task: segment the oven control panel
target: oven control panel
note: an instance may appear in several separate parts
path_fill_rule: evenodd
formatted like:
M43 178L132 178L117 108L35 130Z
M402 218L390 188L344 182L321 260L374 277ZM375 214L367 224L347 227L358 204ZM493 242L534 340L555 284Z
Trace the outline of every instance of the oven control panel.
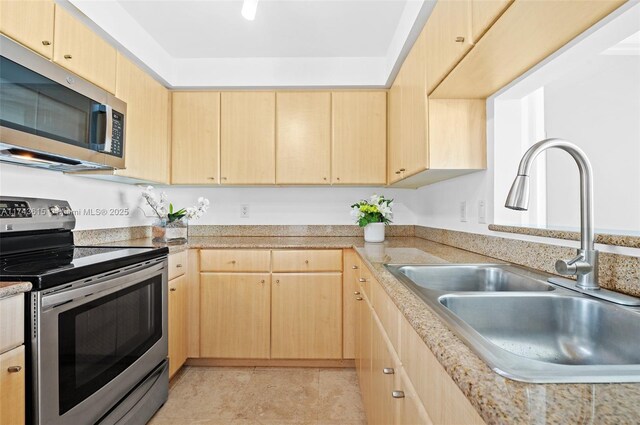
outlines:
M57 200L33 198L3 197L0 200L0 232L9 232L28 231L48 229L65 229L70 230L75 227L75 216L68 202L63 200Z

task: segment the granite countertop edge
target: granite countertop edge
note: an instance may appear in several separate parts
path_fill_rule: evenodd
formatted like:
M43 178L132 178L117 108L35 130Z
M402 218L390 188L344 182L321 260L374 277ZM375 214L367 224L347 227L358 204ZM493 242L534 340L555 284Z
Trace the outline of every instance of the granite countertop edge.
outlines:
M417 237L389 237L383 247L396 249L399 253L380 261L372 261L367 253L363 239L359 237L193 237L184 245L168 245L170 254L190 249L303 249L355 249L364 262L401 312L436 357L441 365L487 424L542 424L547 425L589 420L582 411L576 413L570 408L577 403L584 404L593 386L615 387L617 394L634 396L622 411L615 406L595 418L599 424L611 424L634 423L634 417L640 417L640 384L533 384L510 380L496 373L453 333L431 308L392 275L382 264L391 262L423 264L431 262L435 264L452 263L506 263L496 259ZM168 246L161 244L153 244L150 238L108 243L112 246ZM421 250L425 255L421 257L410 254L408 250ZM531 399L531 392L543 398L534 403ZM554 406L548 406L546 397L553 398ZM538 411L541 401L545 410ZM539 423L540 414L546 419ZM540 396L549 392L554 394ZM612 403L620 400L612 399Z
M28 292L32 289L32 285L30 282L16 281L9 281L5 282L0 282L0 299L6 298L18 294Z

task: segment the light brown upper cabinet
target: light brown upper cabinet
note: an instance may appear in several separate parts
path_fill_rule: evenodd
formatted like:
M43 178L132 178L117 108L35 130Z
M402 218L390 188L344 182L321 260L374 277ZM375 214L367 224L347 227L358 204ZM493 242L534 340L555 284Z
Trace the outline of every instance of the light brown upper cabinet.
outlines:
M331 167L331 93L327 92L277 92L276 125L277 140L276 147L276 184L329 184Z
M221 97L221 184L259 185L275 183L275 92L222 92Z
M405 76L404 70L405 64L399 71L388 93L388 148L387 157L388 165L387 169L388 173L387 177L389 185L403 179L401 170L403 161L402 154L402 134L401 121L402 99L402 93L401 88L404 82Z
M436 4L425 26L427 50L427 92L431 92L472 47L471 30L471 0L440 0Z
M169 126L170 110L170 94L167 89L160 84L122 55L118 53L116 96L127 103L125 151L126 169L116 171L116 175L146 181L164 183L169 183L170 153Z
M56 5L55 10L55 15L53 61L110 92L114 93L116 89L116 49L110 45L99 36L86 26L77 20L61 7Z
M219 151L220 107L220 92L174 92L172 96L172 165L171 184L214 184L219 183L218 169Z
M624 3L624 0L586 0L582 1L516 1L511 4L446 78L431 94L432 98L443 98L476 99L489 97L586 30Z
M333 121L332 148L332 180L333 184L372 185L386 184L386 92L378 91L345 91L332 93L332 117Z
M471 34L474 44L498 18L503 11L514 1L512 0L472 0L471 9Z
M32 0L28 1L8 0L2 0L0 3L0 32L26 46L47 58L51 59L53 52L54 30L54 4L53 0Z

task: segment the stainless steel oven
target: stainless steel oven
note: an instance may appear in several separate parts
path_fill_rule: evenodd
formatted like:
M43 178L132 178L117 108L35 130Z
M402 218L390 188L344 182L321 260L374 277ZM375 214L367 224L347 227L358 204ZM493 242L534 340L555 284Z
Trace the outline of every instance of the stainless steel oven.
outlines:
M124 158L126 103L111 94L5 37L0 34L0 161L65 171L124 168L125 164Z
M32 393L32 423L46 424L144 423L167 399L167 256L146 261L30 294L31 311ZM135 405L146 410L141 412L135 410Z

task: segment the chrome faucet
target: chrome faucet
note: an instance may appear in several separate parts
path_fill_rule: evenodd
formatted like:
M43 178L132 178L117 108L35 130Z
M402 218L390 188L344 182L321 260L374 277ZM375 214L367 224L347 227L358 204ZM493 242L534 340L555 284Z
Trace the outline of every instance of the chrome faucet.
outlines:
M575 275L577 279L577 287L584 290L599 290L598 275L598 253L594 245L593 191L592 170L590 162L583 151L575 145L562 139L551 138L538 142L529 148L522 158L519 167L518 172L506 200L505 207L514 210L527 210L529 202L529 175L533 161L540 153L550 148L559 148L570 154L577 163L580 174L581 239L581 245L576 257L570 260L559 260L554 264L558 273L564 275Z

